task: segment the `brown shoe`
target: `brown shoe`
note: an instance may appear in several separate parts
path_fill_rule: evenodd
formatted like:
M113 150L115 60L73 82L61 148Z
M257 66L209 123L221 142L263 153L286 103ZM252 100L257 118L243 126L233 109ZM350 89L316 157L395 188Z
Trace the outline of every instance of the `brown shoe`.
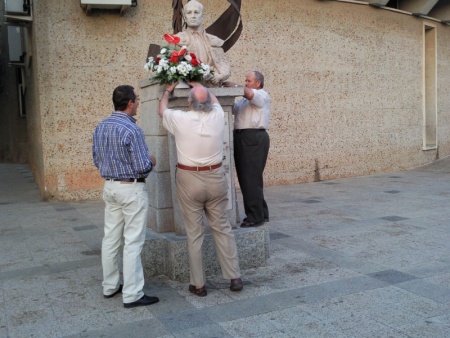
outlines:
M237 278L235 279L231 279L230 288L231 291L241 291L243 288L243 282L241 278Z
M204 286L199 289L195 288L197 287L193 285L189 285L189 291L194 294L200 297L205 297L207 295L207 291L205 286Z

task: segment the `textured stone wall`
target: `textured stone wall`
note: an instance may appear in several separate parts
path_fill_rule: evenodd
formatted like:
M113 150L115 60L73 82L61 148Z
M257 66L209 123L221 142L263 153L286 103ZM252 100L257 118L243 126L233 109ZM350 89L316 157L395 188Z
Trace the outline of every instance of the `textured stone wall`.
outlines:
M438 126L439 150L422 151L423 98L423 19L360 5L310 0L284 1L243 0L242 11L244 30L238 42L227 54L232 65L232 80L242 83L246 71L257 69L266 75L266 88L273 100L270 131L271 147L265 175L265 184L274 185L367 174L383 171L409 169L432 161L438 156L450 155L450 95L450 27L435 23L438 42ZM171 0L140 1L122 17L112 12L100 12L88 17L79 6L80 1L34 0L32 74L30 78L29 117L31 163L44 197L68 200L100 198L102 181L91 159L92 132L96 124L112 112L111 93L118 84L128 83L138 88L139 82L148 76L143 67L149 43L162 43L162 33L171 32ZM205 0L205 27L213 22L229 5L226 0Z

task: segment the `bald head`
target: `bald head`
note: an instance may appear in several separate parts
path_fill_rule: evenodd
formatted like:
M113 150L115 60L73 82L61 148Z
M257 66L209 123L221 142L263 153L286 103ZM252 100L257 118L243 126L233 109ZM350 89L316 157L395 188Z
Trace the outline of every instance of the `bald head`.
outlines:
M189 98L188 101L194 111L198 111L209 112L212 110L211 97L208 90L205 87L201 86L195 86L190 92Z
M205 102L208 96L208 91L205 87L201 86L195 86L191 91L192 96L195 97L198 102Z

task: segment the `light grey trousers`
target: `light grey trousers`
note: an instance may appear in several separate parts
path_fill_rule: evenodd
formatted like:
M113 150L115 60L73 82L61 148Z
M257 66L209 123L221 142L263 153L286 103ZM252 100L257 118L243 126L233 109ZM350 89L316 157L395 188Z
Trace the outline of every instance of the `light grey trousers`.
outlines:
M118 289L120 276L119 265L119 250L123 240L123 287L122 294L124 303L134 302L143 296L144 277L141 259L141 252L145 241L145 237L148 215L148 191L145 183L138 183L134 182L130 183L106 181L104 186L103 197L105 204L104 236L102 244L103 290L104 295L109 295L113 293Z

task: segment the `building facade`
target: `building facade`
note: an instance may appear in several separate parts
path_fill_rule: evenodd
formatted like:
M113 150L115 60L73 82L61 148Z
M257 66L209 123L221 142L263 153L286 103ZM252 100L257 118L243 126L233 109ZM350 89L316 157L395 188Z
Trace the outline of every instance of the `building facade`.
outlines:
M450 154L450 25L450 4L444 0L402 1L357 1L279 0L273 1L243 0L241 7L243 30L239 40L227 53L232 69L231 80L243 84L247 70L260 70L266 77L265 88L272 96L272 105L270 129L271 147L265 174L265 184L274 185L314 181L414 168ZM32 21L24 23L26 55L22 65L8 66L6 35L7 25L2 23L0 63L1 134L0 161L29 163L44 199L73 200L98 199L101 195L103 182L91 160L92 131L113 109L111 98L113 89L120 84L130 84L138 88L139 82L150 76L143 67L150 43L162 44L162 34L172 32L172 0L137 1L137 6L128 8L122 15L114 9L94 10L88 16L80 0L33 0L32 5ZM219 17L230 5L226 0L204 0L206 27ZM24 108L18 104L20 94Z

